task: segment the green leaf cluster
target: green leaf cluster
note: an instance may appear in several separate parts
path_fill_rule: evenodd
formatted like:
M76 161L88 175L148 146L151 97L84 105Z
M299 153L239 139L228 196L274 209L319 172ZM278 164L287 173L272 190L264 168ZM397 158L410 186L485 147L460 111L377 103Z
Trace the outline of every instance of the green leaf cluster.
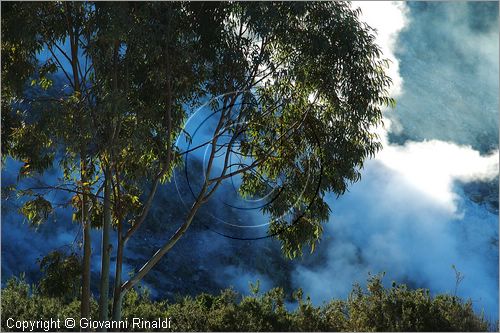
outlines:
M20 206L19 212L29 221L32 226L37 227L41 225L45 221L48 219L49 215L53 213L53 209L52 204L41 196L36 196L36 199L25 201L21 207Z

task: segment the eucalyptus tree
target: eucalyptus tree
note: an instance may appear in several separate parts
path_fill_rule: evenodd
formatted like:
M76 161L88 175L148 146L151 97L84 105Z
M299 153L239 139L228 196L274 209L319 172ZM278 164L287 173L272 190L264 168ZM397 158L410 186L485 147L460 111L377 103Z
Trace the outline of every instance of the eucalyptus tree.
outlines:
M2 156L9 155L24 163L20 170L20 177L33 177L49 168L57 157L64 172L64 187L60 184L32 189L20 193L36 197L24 203L21 211L31 222L40 223L53 211L51 204L40 191L56 189L68 191L75 194L72 200L75 212L74 219L81 222L83 231L83 255L81 311L82 317L90 317L90 271L91 245L90 232L92 217L96 212L91 203L95 197L91 190L98 180L95 176L94 153L90 142L92 137L92 99L87 85L90 68L87 63L83 63L86 44L90 35L91 6L85 3L59 3L55 2L27 3L2 3ZM63 76L64 85L53 85L53 78L57 75ZM28 81L33 86L28 93L26 86Z
M210 96L222 96L210 104L215 118L212 137L203 144L177 152L181 157L194 150L205 148L209 153L201 184L182 225L131 278L119 287L122 293L132 288L147 274L187 231L201 206L211 198L224 181L239 176L241 181L239 191L242 196L258 196L274 190L280 194L261 208L270 217L268 233L281 241L284 253L291 258L301 254L304 244L309 244L312 251L322 235L322 223L327 221L330 209L324 198L326 193L343 194L350 183L358 181L364 160L374 155L381 146L372 128L381 124L382 107L394 104L387 91L391 81L384 71L388 64L376 44L373 30L359 21L359 11L351 9L349 4L340 2L280 3L267 4L255 2L251 3L232 3L224 12L223 29L216 32L220 41L216 46L216 55L207 65L207 75L204 79L203 88ZM120 320L120 312L115 299L113 319ZM154 44L161 48L160 40Z
M125 244L145 220L159 183L167 181L177 158L173 143L185 117L186 104L194 105L202 93L205 68L212 46L219 42L216 34L206 29L206 24L221 31L219 18L227 4L180 3L176 4L156 3L106 3L70 4L66 3L40 4L32 3L4 6L13 13L1 23L13 27L3 32L2 53L12 52L13 65L8 68L28 66L27 74L16 78L11 71L1 70L10 85L20 85L16 96L2 93L2 99L9 97L9 104L26 97L25 83L38 75L44 88L51 92L50 74L56 72L63 76L68 87L54 97L46 98L44 91L31 101L34 107L23 111L24 118L16 123L9 117L16 112L2 110L5 128L7 153L26 162L21 171L24 176L31 176L31 171L42 172L53 164L56 153L63 151L62 167L68 181L74 174L75 162L90 159L91 176L83 164L80 179L72 179L78 186L72 190L61 186L56 188L76 192L72 202L77 208L75 217L84 220L89 212L95 220L102 220L102 253L99 312L100 320L106 320L108 308L110 246L110 225L116 229L118 242L115 284L115 299L121 299L121 276L124 248ZM88 317L88 303L90 294L90 229L85 227L82 302L82 316ZM30 220L43 221L52 209L49 201L36 192L36 200L28 201L22 211ZM16 38L16 13L23 13L30 35L24 34L15 47L9 41ZM40 63L40 54L44 49L52 55L44 63ZM24 133L26 118L32 122L30 136ZM91 200L91 210L79 208ZM144 191L148 182L152 185L150 191ZM34 43L32 50L25 47ZM50 191L55 186L47 186Z
M220 41L217 31L222 30L222 22L219 18L224 12L226 4L149 2L120 4L95 3L96 21L101 29L95 35L92 51L96 81L94 92L99 104L113 109L105 121L108 125L102 140L106 145L102 151L102 163L106 187L104 196L112 202L108 216L112 215L113 225L117 232L117 252L113 306L114 317L119 316L123 294L122 283L122 268L126 243L137 231L146 219L159 185L169 179L180 158L175 148L175 141L181 131L188 109L194 107L205 92L203 88L210 59L215 57L214 48ZM101 315L105 318L106 295L104 291L108 283L109 253L103 248L103 259L101 277ZM105 217L103 230L107 230L110 219ZM103 239L103 246L108 242Z
M90 264L91 250L90 231L91 223L103 226L102 259L100 295L100 319L106 320L108 309L110 242L109 232L112 210L117 215L132 204L118 194L111 200L111 168L117 165L114 152L120 149L116 133L127 124L127 110L119 109L124 107L124 86L123 61L120 53L123 23L119 19L124 17L126 5L112 6L111 11L105 5L69 3L14 3L1 5L6 15L2 17L2 55L8 58L2 69L2 80L8 89L2 89L2 128L5 153L24 162L20 172L21 177L35 177L58 161L64 173L64 184L44 184L18 192L36 197L26 202L20 210L33 223L42 223L53 210L52 203L43 196L54 189L75 193L71 201L75 210L74 219L82 222L83 230L82 308L81 317L90 317ZM26 30L18 29L19 15L26 20ZM28 90L25 83L30 81L33 87Z
M187 231L201 206L209 200L225 181L239 177L241 196L261 196L273 190L280 194L261 208L270 219L268 234L280 240L285 254L291 257L299 255L306 243L313 249L322 234L322 225L328 218L330 209L324 199L326 193L343 194L350 182L358 181L364 160L381 148L372 128L381 122L381 108L394 102L386 93L391 80L383 73L387 64L374 41L374 32L358 20L359 13L343 2L275 3L172 3L154 2L132 3L97 3L53 3L4 5L28 18L22 34L13 28L4 34L4 19L8 27L15 27L16 14L2 19L2 53L10 52L15 61L2 68L2 80L10 82L5 94L11 100L22 95L22 83L39 73L39 83L47 89L50 85L45 74L57 70L65 75L69 86L62 98L42 103L41 117L28 126L2 105L2 122L6 118L7 153L26 162L22 172L42 171L53 162L56 147L64 147L63 169L70 178L78 161L80 173L76 190L77 217L88 227L88 214L103 222L100 298L100 320L107 319L111 225L117 232L117 254L113 303L113 319L120 320L122 296L145 276ZM146 221L159 185L167 181L191 151L204 148L208 151L207 164L183 224L128 282L121 281L125 244ZM202 144L182 150L175 142L183 136L191 137L183 126L191 110L200 105L200 99L217 96L210 105L215 123L211 138ZM82 293L82 316L88 313L90 261L85 261ZM25 212L36 218L51 209L43 198ZM53 61L39 67L35 56L43 47L50 47ZM85 246L83 259L90 258L90 247ZM69 40L70 53L66 54L62 45ZM90 233L85 233L85 244L90 245ZM16 79L12 68L22 68ZM71 65L69 69L62 64L61 57ZM90 60L86 67L82 59Z

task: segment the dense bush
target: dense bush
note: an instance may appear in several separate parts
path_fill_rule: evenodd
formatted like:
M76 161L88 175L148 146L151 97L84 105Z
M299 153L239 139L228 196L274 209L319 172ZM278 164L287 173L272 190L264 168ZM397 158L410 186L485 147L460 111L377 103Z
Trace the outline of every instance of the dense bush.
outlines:
M475 314L470 301L464 302L460 298L449 295L431 296L428 290L419 289L412 290L403 285L393 284L391 288L383 288L380 276L373 276L368 280L367 290L363 290L359 285L355 286L347 300L334 300L321 306L314 306L308 297L304 299L301 289L294 293L292 303L287 302L284 291L280 288L273 289L266 293L260 295L256 289L253 296L243 296L230 289L223 291L218 295L201 294L196 297L183 297L172 303L161 301L152 301L147 291L131 291L125 297L123 307L123 318L139 317L151 320L170 317L172 321L172 330L179 331L486 331L489 327L483 317ZM50 297L31 287L21 279L10 279L2 292L1 304L2 314L2 330L6 330L6 320L10 317L20 320L25 320L72 317L79 320L79 300L66 301L61 297ZM97 305L92 301L92 317L97 319Z
M43 277L40 281L38 287L41 294L48 296L62 298L67 301L73 299L78 296L79 291L81 272L81 261L77 254L73 253L69 254L65 254L60 251L52 251L40 260L39 263Z

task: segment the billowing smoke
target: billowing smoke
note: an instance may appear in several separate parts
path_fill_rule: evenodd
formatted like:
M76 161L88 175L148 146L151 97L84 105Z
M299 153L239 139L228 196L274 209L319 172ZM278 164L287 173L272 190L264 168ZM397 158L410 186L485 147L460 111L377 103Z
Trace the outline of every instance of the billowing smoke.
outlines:
M355 281L363 283L369 273L387 272L386 281L406 282L415 287L429 288L434 292L455 292L455 277L452 264L466 277L458 287L458 295L473 299L476 309L483 310L494 320L498 311L498 216L465 196L453 180L463 177L469 179L493 179L498 173L498 154L484 157L471 149L437 141L419 143L413 142L403 146L388 145L380 156L366 165L363 181L351 187L351 191L339 200L330 200L333 211L325 233L325 238L316 255L327 260L318 261L311 257L306 265L299 265L292 276L295 286L301 286L318 302L334 297L345 297Z
M397 110L386 112L386 128L379 130L385 147L375 159L366 164L361 182L352 186L349 193L338 200L331 199L332 215L325 232L325 237L316 254L297 266L292 277L295 286L301 286L318 303L333 297L346 297L355 281L363 283L369 273L386 272L385 282L406 282L415 287L430 288L434 293L446 292L472 299L477 311L484 310L487 318L494 321L498 318L498 29L498 5L475 3L408 4L360 3L367 24L379 30L379 43L393 63L390 73L396 84L393 93L398 99ZM473 200L463 192L463 184L472 184L490 190L490 199ZM452 265L466 277L457 285ZM484 13L480 21L473 14Z
M394 97L400 96L402 90L403 80L399 73L399 61L395 54L397 39L399 33L408 23L408 9L404 2L360 1L354 1L352 4L353 8L359 8L362 10L360 19L376 31L377 42L383 54L383 57L390 61L390 66L387 73L391 78L393 82L390 93Z
M406 26L399 34L398 40L393 52L399 60L401 75L404 81L402 93L398 98L397 110L386 115L393 121L391 141L401 143L407 140L423 140L436 139L469 146L483 153L498 149L498 97L499 83L498 79L499 65L498 2L456 2L452 3L412 2L407 4L408 17ZM389 21L393 21L394 16L388 16Z

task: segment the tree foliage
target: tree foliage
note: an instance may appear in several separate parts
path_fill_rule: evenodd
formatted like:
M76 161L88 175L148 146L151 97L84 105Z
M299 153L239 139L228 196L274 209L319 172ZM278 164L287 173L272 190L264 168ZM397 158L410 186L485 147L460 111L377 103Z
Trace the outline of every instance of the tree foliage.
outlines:
M327 193L342 195L350 184L359 180L364 161L380 150L380 143L372 128L381 125L382 108L394 104L387 90L392 81L385 73L387 63L375 42L374 31L359 20L359 12L345 2L306 2L190 3L186 2L70 3L2 3L2 8L13 15L2 15L2 53L8 60L2 63L2 106L3 153L24 162L19 176L32 177L58 162L67 185L52 187L73 192L74 218L84 225L84 273L88 300L90 267L90 223L103 229L102 289L107 290L110 252L109 227L118 233L114 306L118 320L122 294L136 285L187 231L201 206L210 199L224 181L241 176L240 193L243 197L261 196L273 189L280 194L261 209L270 219L268 235L281 240L283 252L291 259L301 254L305 244L313 250L322 235L322 224L328 220L330 209L324 198ZM208 150L204 176L182 225L132 278L123 284L121 275L125 244L145 221L159 185L167 182L189 152L181 149L176 143L183 135L189 140L194 133L186 133L185 121L206 99L215 116L210 140L195 148ZM21 212L36 224L40 224L52 209L42 192L25 192L37 197L27 201ZM22 13L26 30L16 29L18 13ZM51 55L40 60L42 50ZM220 155L221 167L215 167ZM34 86L28 93L27 84Z

